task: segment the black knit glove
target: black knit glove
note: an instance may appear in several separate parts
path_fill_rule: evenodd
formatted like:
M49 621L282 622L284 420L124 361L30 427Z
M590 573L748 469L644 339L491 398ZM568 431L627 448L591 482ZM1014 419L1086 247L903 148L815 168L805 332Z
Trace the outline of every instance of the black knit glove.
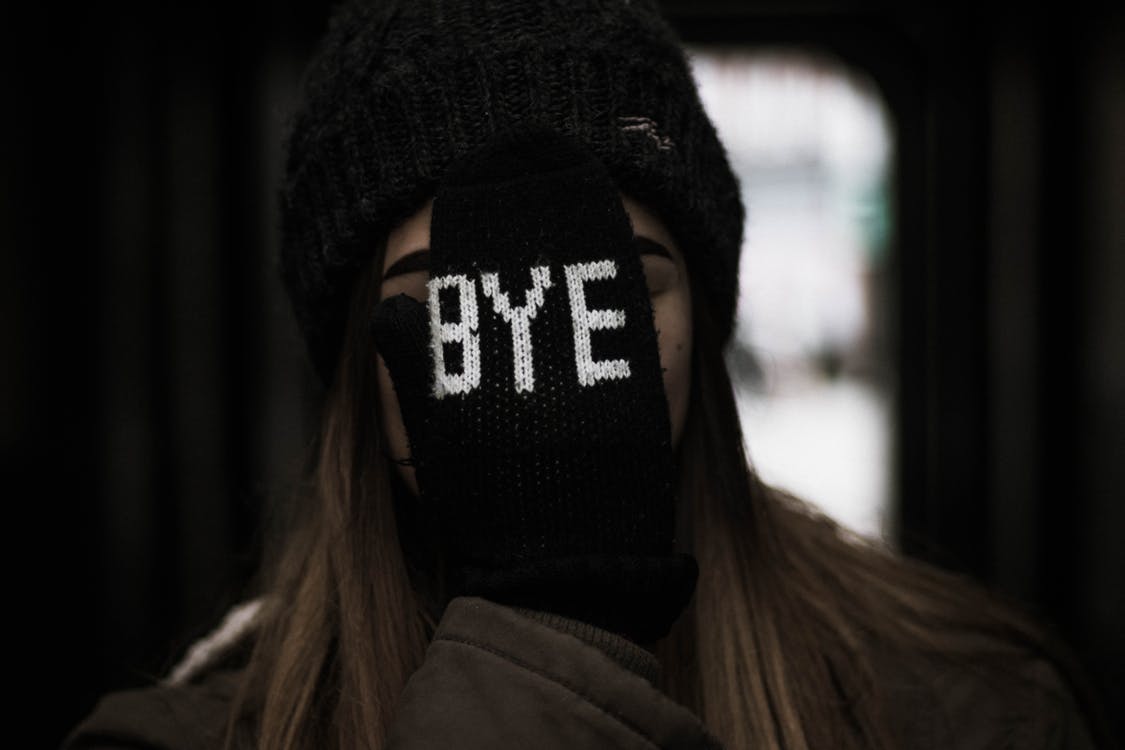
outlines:
M373 315L374 341L392 376L410 442L424 512L439 524L452 577L449 596L471 595L577 618L645 644L664 637L694 592L699 569L693 556L674 552L675 503L670 425L651 305L629 218L606 167L581 144L550 129L505 134L452 165L436 193L432 215L428 306L402 294L382 301Z

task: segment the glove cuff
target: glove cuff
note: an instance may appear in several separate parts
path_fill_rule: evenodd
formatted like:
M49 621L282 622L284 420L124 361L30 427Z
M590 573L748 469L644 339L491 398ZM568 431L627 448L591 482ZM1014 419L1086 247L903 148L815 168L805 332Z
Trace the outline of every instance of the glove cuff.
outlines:
M469 565L457 567L452 575L453 595L479 596L502 604L545 611L589 623L605 630L621 635L638 644L649 644L666 637L694 594L699 572L695 557L685 553L655 556L589 555L550 559L492 569Z

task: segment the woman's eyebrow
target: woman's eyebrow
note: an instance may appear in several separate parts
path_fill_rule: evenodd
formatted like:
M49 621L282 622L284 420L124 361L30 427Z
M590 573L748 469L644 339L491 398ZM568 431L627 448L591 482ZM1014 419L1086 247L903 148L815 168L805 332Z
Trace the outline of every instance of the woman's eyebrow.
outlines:
M663 256L673 261L674 259L670 251L662 244L652 239L642 235L634 235L634 241L638 246L640 254L653 254Z
M382 277L383 282L395 276L429 269L430 253L428 248L420 248L409 253L401 257L392 264L384 273Z

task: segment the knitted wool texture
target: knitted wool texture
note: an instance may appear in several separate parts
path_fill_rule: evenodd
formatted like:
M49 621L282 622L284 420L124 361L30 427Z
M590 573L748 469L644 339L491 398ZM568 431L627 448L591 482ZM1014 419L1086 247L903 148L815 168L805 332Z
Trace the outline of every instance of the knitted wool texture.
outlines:
M280 197L282 230L279 270L318 374L326 384L332 380L341 346L352 284L390 230L428 201L451 161L480 146L497 131L537 122L579 138L608 168L619 189L652 209L668 226L712 310L724 341L731 332L737 292L737 272L744 214L738 183L699 99L687 60L676 36L651 0L349 0L335 11L325 37L306 74L303 104L294 118L287 143L286 174Z
M436 519L446 537L447 560L453 569L451 595L474 595L579 619L645 643L664 637L692 594L698 570L693 557L674 552L675 504L670 423L651 304L634 231L606 167L577 142L552 130L525 129L499 137L453 165L435 196L432 219L428 308L403 294L384 301L376 310L373 326L377 346L392 375L410 441L425 513Z

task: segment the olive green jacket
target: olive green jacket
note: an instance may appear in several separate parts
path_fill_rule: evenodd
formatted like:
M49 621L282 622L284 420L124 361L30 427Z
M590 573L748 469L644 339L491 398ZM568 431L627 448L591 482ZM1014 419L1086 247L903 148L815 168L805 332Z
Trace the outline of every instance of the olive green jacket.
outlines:
M504 606L476 597L458 597L445 609L421 667L411 676L400 698L389 746L397 750L516 748L555 750L582 748L623 748L640 750L722 747L696 715L657 690L660 665L652 654L624 639L580 622L545 613ZM928 671L895 659L887 662L881 678L894 697L894 730L903 748L936 749L1030 748L1060 750L1087 750L1095 747L1071 697L1045 663L1031 662L1020 671L1041 688L1013 703L1004 681L956 670ZM238 684L239 668L211 668L174 682L106 694L64 741L64 750L143 748L179 750L220 747L226 709Z

